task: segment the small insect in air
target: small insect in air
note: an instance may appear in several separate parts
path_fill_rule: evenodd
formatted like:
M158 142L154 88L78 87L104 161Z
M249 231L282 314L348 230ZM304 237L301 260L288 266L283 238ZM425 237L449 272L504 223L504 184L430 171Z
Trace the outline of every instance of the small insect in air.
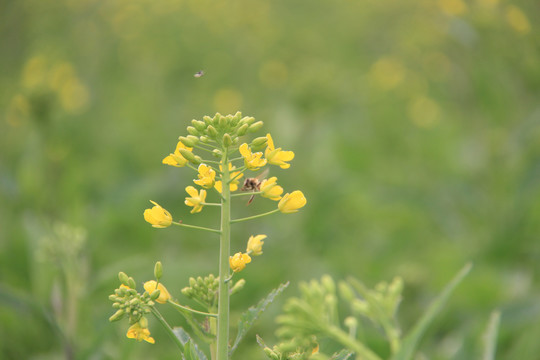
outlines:
M262 173L257 176L253 178L246 178L241 189L241 191L249 191L256 192L260 191L260 187L263 180L267 177L269 170L270 169L265 169ZM253 194L248 201L246 205L250 205L253 200L255 196L255 194Z
M194 77L199 78L203 76L204 75L204 71L202 70L194 74Z

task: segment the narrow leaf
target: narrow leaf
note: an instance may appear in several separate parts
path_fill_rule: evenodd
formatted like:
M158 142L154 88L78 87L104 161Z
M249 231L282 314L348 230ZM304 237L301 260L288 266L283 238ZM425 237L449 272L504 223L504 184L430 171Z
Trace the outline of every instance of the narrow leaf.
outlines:
M273 290L263 299L255 306L250 307L247 311L242 314L238 324L238 331L237 336L232 347L230 351L230 356L234 351L240 342L250 329L254 322L273 300L286 289L290 282L286 282L288 283L281 284L278 288Z
M175 335L180 341L184 346L184 358L189 360L188 353L192 360L208 360L205 354L199 349L197 345L186 331L181 327L174 327L173 331Z
M400 349L392 358L392 360L407 360L411 359L418 343L430 324L432 323L435 317L440 311L456 287L457 287L472 268L472 264L469 263L463 267L460 271L445 287L442 292L430 305L427 310L418 321L413 328L405 338Z
M497 341L497 337L501 314L500 311L495 311L491 313L491 314L488 326L483 336L484 342L484 351L482 359L485 360L495 360L496 349Z

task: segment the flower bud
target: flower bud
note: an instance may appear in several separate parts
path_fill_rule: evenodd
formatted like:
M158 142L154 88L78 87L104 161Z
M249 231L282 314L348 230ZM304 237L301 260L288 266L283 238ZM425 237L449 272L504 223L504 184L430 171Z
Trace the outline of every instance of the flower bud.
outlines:
M198 130L194 127L190 126L187 127L187 132L192 135L197 136L201 135L200 134Z
M208 116L204 116L203 119L206 124L207 125L211 125L213 120L212 118Z
M222 151L218 149L214 149L212 152L215 157L221 158L222 156Z
M198 131L202 131L201 132L205 130L206 126L205 122L193 119L192 122L193 127L195 127ZM189 133L189 130L188 131Z
M142 317L139 321L139 326L140 324L141 328L147 328L148 326L148 320L144 317Z
M226 147L228 147L232 145L232 140L229 134L227 132L223 137L223 145Z
M236 127L239 122L241 118L241 112L238 111L232 118L230 122L231 127Z
M220 116L218 120L218 124L219 128L224 129L227 127L228 123L228 117L226 117Z
M109 319L109 321L112 322L117 321L122 319L125 314L125 311L122 309L118 309Z
M248 129L249 125L248 124L244 124L238 128L237 133L238 136L242 136L245 135Z
M185 146L190 147L194 147L195 143L194 143L187 137L181 136L178 138Z
M118 277L121 283L127 286L128 284L128 278L127 274L123 272L119 272Z
M252 124L255 120L255 118L253 117L245 117L240 120L240 123L245 124L249 125L248 126Z
M132 289L135 289L136 288L136 284L134 279L131 277L129 277L128 280L128 287Z
M199 160L197 160L197 158L192 152L185 149L179 148L181 149L178 149L181 155L187 160L194 164L198 165L201 161Z
M154 268L154 275L156 279L157 280L158 280L162 277L163 273L162 263L159 261L157 261Z
M263 350L263 351L267 356L268 357L273 360L279 360L279 355L274 351L268 347L265 347Z
M244 288L246 282L245 279L239 279L230 290L230 295L232 295L238 292Z
M334 280L328 275L323 275L322 279L321 277L321 282L323 286L328 293L335 294L336 289Z
M158 299L161 293L162 292L158 289L155 290L151 292L150 297L153 301L154 300Z
M191 277L189 279L189 284L192 288L193 287L196 285L196 281L195 278Z
M253 151L259 151L266 147L267 145L268 140L267 137L259 137L257 138L256 138L251 142L250 147L252 150Z
M216 138L218 134L218 133L215 127L211 125L209 125L206 130L208 135L212 138Z
M199 140L198 136L190 135L188 135L187 138L188 139L195 145L199 142Z
M209 136L203 136L205 135L199 137L200 141L204 143L207 143L211 140L207 137Z
M343 299L349 302L356 298L354 291L350 285L342 281L341 280L338 284L339 293Z
M255 132L259 130L263 125L264 124L263 121L259 121L250 125L247 131L250 132Z
M220 113L216 113L214 117L213 119L212 117L212 125L215 127L219 126L219 122L222 117L223 117Z

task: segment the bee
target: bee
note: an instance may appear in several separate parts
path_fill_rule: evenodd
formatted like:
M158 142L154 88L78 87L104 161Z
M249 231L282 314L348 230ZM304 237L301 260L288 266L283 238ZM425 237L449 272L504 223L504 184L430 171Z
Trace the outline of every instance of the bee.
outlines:
M204 71L202 70L194 74L194 77L199 78L203 76L204 75Z
M249 191L256 192L260 191L260 187L263 180L267 177L269 170L265 169L262 173L257 176L253 178L246 178L241 189L241 191ZM246 205L250 205L253 200L255 196L255 194L253 194L248 201Z

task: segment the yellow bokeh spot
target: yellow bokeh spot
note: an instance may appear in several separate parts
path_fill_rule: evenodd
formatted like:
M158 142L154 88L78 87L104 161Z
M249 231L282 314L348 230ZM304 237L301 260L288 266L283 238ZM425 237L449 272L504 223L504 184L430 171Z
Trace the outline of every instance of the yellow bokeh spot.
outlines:
M481 6L488 9L492 9L496 7L498 5L499 1L500 0L477 0L477 3Z
M8 124L15 127L20 125L25 118L29 116L30 110L30 105L28 99L24 95L18 94L12 98L6 113L6 120Z
M233 89L227 88L225 89L220 89L214 96L213 103L218 112L224 113L226 114L230 113L234 113L240 109L242 105L243 101L242 95L237 91Z
M77 78L73 77L64 83L59 90L58 94L60 103L63 109L69 112L77 113L85 109L88 104L89 100L89 93L87 89Z
M449 15L455 16L464 14L467 10L467 6L466 3L461 0L439 0L438 3L442 11Z
M33 89L42 85L45 80L47 69L46 70L47 65L45 57L41 55L38 55L28 60L23 69L22 76L22 85L26 88Z
M527 17L522 10L517 7L513 5L509 5L506 9L506 19L509 25L517 32L521 34L526 34L530 32L531 28L530 22Z
M369 72L369 76L373 84L377 87L383 90L390 90L396 87L402 83L406 74L406 69L399 60L386 57L383 57L373 64Z
M434 125L440 121L440 108L438 104L433 100L425 96L419 96L410 101L408 105L408 115L414 124L420 127L426 128Z
M286 66L282 62L276 61L268 61L262 65L259 71L259 77L263 85L270 87L282 87L286 82L288 78L288 71Z
M50 71L49 76L48 82L51 89L57 91L61 90L62 86L73 79L75 77L75 73L73 67L68 63L64 62L57 65Z

